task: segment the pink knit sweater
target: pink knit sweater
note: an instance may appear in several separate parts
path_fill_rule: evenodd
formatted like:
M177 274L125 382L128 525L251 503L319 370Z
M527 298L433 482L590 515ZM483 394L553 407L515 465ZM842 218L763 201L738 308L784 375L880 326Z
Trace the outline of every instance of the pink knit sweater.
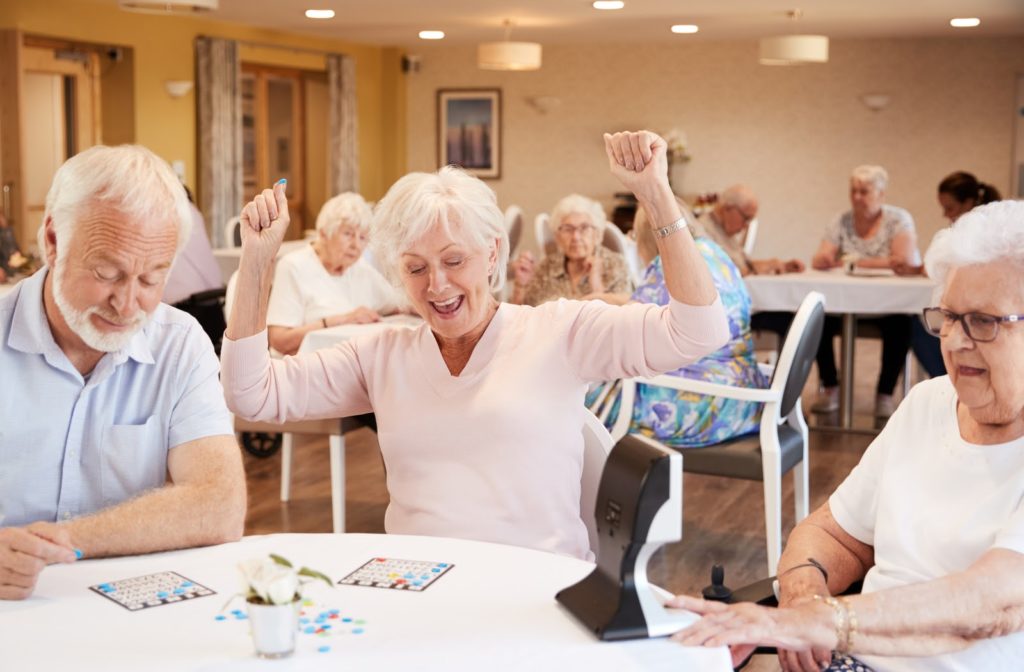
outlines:
M583 558L588 556L588 538L579 510L583 453L582 436L583 399L589 382L658 374L681 367L724 345L729 335L725 312L718 298L711 306L633 304L620 307L597 301L557 301L533 307L502 304L458 377L450 375L429 327L379 332L312 353L273 361L268 355L266 331L239 341L223 340L222 379L229 408L244 418L274 422L376 413L391 500L384 519L387 532L466 538L531 547Z

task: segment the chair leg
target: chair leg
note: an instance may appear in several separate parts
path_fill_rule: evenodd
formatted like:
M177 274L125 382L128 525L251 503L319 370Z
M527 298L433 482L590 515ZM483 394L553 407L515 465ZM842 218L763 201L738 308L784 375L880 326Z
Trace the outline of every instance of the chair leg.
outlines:
M808 516L809 512L809 480L807 459L804 459L793 467L794 486L795 512L795 522L798 523Z
M915 359L912 349L907 351L903 373L903 398L907 397L914 382L915 377Z
M344 437L341 433L329 435L331 485L332 515L333 533L345 533L345 446Z
M775 576L777 572L777 567L781 554L781 466L777 461L774 468L768 468L764 470L764 496L768 575Z
M280 500L287 503L290 499L290 491L293 455L293 434L289 432L284 432L282 438L282 456L281 471Z

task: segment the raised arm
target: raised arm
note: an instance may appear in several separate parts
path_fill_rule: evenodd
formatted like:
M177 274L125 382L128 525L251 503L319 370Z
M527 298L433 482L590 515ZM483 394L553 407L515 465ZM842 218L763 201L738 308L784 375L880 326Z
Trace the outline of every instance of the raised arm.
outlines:
M663 230L684 218L668 182L666 150L666 142L654 133L642 131L604 134L605 146L611 172L636 195L639 205L644 208L655 231ZM677 301L694 306L708 306L715 302L718 297L711 275L694 244L692 236L686 226L663 235L656 235L656 241L663 266L666 286L671 297Z

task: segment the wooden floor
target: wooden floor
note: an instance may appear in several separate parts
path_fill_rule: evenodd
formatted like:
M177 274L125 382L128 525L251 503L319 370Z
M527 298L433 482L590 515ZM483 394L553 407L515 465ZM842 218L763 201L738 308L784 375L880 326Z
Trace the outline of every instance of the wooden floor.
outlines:
M697 593L707 584L712 564L725 565L727 586L739 586L763 578L767 574L764 523L763 492L760 483L688 474L684 475L684 540L661 550L652 560L648 573L654 582L674 592ZM244 456L250 494L246 534L263 534L279 532L329 532L331 528L328 449L326 437L296 437L291 501L285 505L279 501L280 455L264 459ZM384 512L388 501L381 458L375 434L366 428L346 434L346 455L347 531L382 533ZM873 436L812 430L810 446L811 510L822 504L855 465ZM874 383L878 370L879 343L861 340L857 347L855 410L865 422L874 404ZM787 477L784 490L783 531L784 538L793 527L792 479ZM779 668L773 659L762 658L748 670L774 670ZM805 410L813 400L817 381L811 380L804 394Z

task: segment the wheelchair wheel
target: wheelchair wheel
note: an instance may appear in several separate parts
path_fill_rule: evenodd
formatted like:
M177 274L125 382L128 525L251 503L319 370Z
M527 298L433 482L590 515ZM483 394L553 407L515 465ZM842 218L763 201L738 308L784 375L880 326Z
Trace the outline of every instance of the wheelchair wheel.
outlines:
M241 432L241 443L244 449L250 454L258 458L267 458L272 456L278 452L281 448L283 439L282 434L278 433L254 432Z

